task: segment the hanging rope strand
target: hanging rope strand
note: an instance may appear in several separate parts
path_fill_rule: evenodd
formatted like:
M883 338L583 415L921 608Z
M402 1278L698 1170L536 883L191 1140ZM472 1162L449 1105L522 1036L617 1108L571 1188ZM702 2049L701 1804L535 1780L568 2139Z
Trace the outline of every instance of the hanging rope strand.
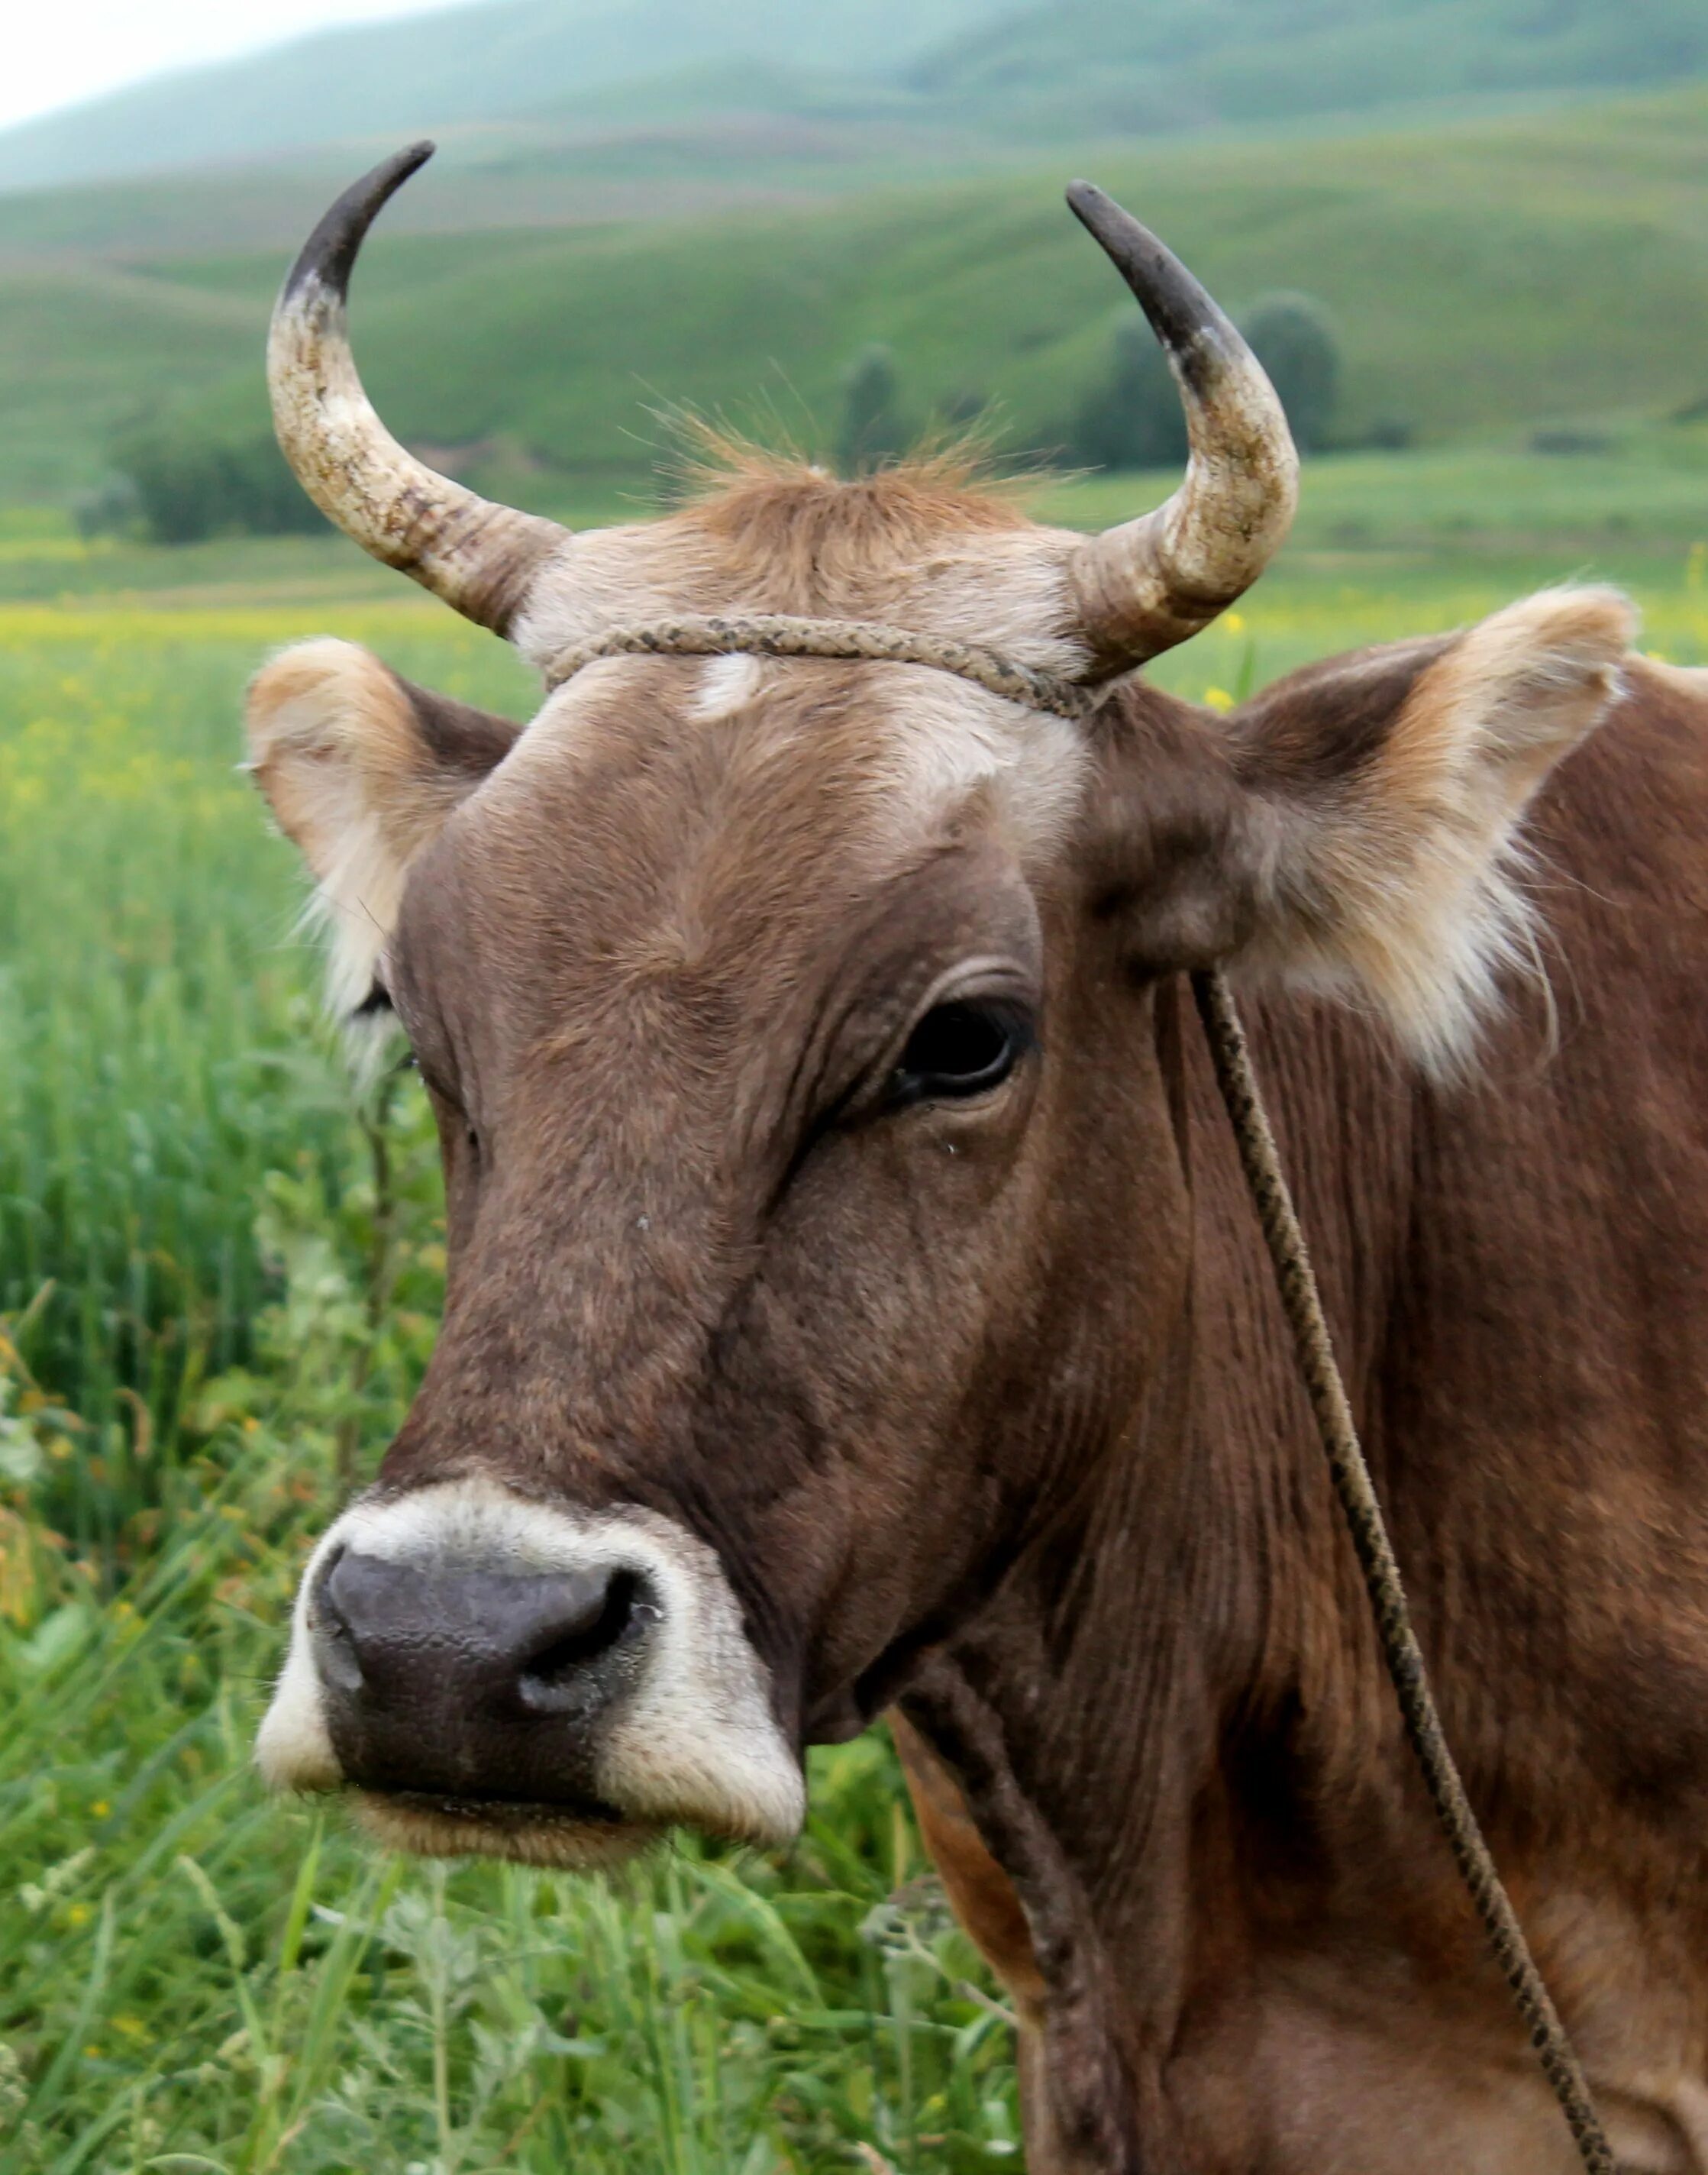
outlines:
M1444 1833L1528 2030L1532 2045L1590 2175L1616 2175L1615 2161L1591 2101L1586 2079L1543 1980L1447 1746L1410 1616L1398 1567L1334 1353L1320 1294L1230 990L1222 974L1201 971L1191 978L1198 1007L1336 1490L1361 1566L1384 1657L1410 1740Z

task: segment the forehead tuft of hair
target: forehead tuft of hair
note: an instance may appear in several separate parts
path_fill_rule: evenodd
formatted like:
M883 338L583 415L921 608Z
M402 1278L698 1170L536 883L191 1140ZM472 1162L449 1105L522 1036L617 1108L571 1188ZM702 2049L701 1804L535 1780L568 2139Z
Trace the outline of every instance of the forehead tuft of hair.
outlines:
M842 478L796 453L777 452L708 428L697 433L697 454L687 475L691 494L674 518L718 538L744 559L757 557L807 568L839 560L868 567L918 556L946 540L1015 531L1031 525L1018 501L1021 485L991 473L985 450L975 437L935 447L854 478Z

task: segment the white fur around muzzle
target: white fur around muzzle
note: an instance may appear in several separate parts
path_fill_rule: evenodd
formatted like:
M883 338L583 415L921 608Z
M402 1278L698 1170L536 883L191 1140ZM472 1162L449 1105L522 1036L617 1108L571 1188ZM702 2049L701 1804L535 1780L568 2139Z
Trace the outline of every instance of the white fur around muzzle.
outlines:
M339 1548L396 1563L548 1574L623 1568L644 1576L662 1606L640 1681L612 1712L599 1737L594 1774L600 1797L639 1829L680 1825L775 1847L797 1834L805 1809L802 1773L771 1711L767 1670L745 1635L737 1604L713 1551L670 1520L633 1508L578 1516L520 1498L489 1480L464 1479L355 1505L335 1522L314 1552L298 1591L288 1656L257 1738L255 1760L264 1780L275 1790L333 1791L345 1783L327 1726L311 1636L311 1596L322 1565ZM496 1818L490 1830L458 1821L383 1819L384 1799L367 1797L364 1806L388 1841L435 1852L491 1850L494 1854L563 1863L578 1853L552 1847L550 1818L542 1814L537 1836L510 1818Z

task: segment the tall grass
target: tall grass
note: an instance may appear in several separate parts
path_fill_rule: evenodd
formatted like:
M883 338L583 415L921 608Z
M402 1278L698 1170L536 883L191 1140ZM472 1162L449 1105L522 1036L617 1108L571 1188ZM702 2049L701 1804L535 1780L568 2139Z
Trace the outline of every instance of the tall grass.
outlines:
M301 892L290 851L267 836L258 802L238 773L240 695L246 675L287 626L278 614L15 610L0 616L0 1312L14 1317L23 1358L88 1424L49 1499L50 1511L83 1549L116 1547L124 1520L157 1496L156 1473L177 1461L203 1381L244 1361L254 1315L276 1288L279 1265L256 1239L256 1218L273 1174L312 1174L334 1208L363 1157L341 1078L317 1028L313 963L292 931ZM408 609L377 616L400 659L485 698L514 690L497 645Z

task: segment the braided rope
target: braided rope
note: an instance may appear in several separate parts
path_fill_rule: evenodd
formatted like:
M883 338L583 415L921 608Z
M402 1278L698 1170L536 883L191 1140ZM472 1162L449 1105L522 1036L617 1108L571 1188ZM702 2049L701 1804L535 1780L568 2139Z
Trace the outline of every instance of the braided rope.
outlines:
M1474 1814L1445 1738L1408 1611L1401 1576L1337 1361L1313 1269L1230 990L1220 972L1194 974L1194 992L1250 1192L1264 1236L1334 1484L1363 1572L1384 1657L1407 1731L1445 1835L1529 2032L1531 2042L1591 2175L1615 2175L1615 2161L1591 2099L1587 2080L1545 1986Z
M1447 1745L1407 1604L1402 1581L1336 1359L1311 1263L1231 993L1221 973L1194 974L1193 990L1338 1500L1362 1570L1380 1646L1404 1723L1440 1825L1589 2175L1617 2175L1615 2161L1591 2101L1586 2079L1534 1961ZM753 655L916 664L948 671L1006 699L1072 720L1088 716L1103 692L1019 664L983 645L957 643L884 625L780 616L686 617L609 631L561 654L546 675L554 690L592 661L623 655Z
M609 630L561 654L546 673L547 687L555 690L592 661L622 655L709 655L745 654L777 658L914 663L947 671L1016 703L1071 719L1084 719L1103 697L1103 691L1019 663L980 644L961 643L875 622L831 621L783 615L686 617Z

